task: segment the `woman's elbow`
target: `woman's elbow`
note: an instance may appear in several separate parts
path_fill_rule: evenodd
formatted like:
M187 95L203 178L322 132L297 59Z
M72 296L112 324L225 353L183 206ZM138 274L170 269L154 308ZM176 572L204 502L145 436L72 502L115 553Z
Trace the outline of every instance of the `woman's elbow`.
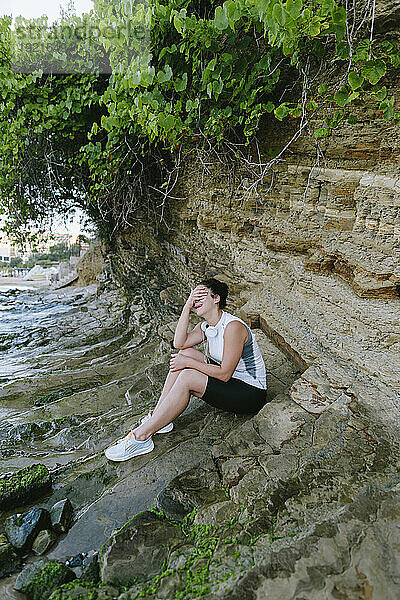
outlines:
M224 371L221 374L221 380L224 382L228 382L230 379L233 373Z

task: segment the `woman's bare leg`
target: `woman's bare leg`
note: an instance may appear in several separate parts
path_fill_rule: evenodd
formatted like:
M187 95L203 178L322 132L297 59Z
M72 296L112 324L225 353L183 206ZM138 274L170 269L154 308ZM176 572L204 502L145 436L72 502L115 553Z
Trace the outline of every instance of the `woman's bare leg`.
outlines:
M173 386L175 382L181 371L176 371L172 372L170 371L167 376L164 384L162 392L156 406L153 410L153 412L160 407L163 401ZM180 350L179 352L202 362L204 362L204 354L196 349L190 348L186 348L188 349Z
M169 423L182 413L188 405L191 394L202 397L206 389L208 380L208 376L194 369L182 369L179 373L177 378L171 389L164 398L161 404L154 410L150 419L134 430L135 438L140 441L146 440L151 435Z

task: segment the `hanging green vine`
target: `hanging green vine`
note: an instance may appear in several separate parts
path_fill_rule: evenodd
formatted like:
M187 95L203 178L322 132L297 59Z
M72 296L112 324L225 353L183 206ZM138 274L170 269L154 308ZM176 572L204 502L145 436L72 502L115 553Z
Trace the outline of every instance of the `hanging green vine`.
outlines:
M65 212L73 205L82 207L97 223L103 235L111 238L115 232L134 223L135 216L145 211L160 215L174 190L185 156L205 149L250 164L245 151L256 142L261 119L269 114L280 121L289 118L300 120L294 140L307 128L316 143L328 136L345 120L353 124L357 119L351 108L361 102L376 109L377 117L396 125L400 123L394 96L388 93L387 76L400 67L400 52L397 40L376 41L373 35L375 2L370 0L346 10L340 1L328 0L226 0L223 4L198 0L151 0L149 4L138 5L129 0L117 3L95 0L93 13L81 18L68 14L64 15L63 24L97 23L101 32L109 21L116 27L132 20L150 29L150 44L139 53L129 40L113 42L104 34L96 42L113 69L112 75L79 74L79 69L89 61L87 40L83 39L73 58L78 74L49 76L41 69L29 74L11 72L9 57L11 35L7 18L1 19L0 74L1 79L0 126L2 151L0 157L0 206L8 220L8 231L25 230L31 221L46 220L52 209ZM326 65L337 64L339 76L316 86ZM67 56L52 45L52 57L65 71ZM263 177L277 157L257 166ZM45 42L37 50L39 56L46 56Z

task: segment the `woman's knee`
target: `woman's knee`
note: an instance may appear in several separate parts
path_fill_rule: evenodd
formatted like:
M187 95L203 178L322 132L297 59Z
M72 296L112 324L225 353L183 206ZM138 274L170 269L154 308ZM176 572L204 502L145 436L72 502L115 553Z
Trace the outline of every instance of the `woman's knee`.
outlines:
M207 375L196 370L196 369L186 368L179 373L178 380L185 385L186 385L192 389L197 389L198 385L202 383L207 379Z

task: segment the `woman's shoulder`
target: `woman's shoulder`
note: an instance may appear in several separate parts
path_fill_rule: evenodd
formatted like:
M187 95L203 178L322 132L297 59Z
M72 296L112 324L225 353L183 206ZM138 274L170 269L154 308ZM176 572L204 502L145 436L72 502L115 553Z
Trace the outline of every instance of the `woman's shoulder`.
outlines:
M225 313L225 325L227 325L232 322L239 322L247 328L248 328L248 326L241 318L236 316L229 313Z
M235 316L228 313L227 314L227 315L232 318L225 320L225 330L229 324L231 328L235 326L238 330L242 330L249 334L248 338L247 336L247 341L249 340L252 334L250 329L248 325L240 318ZM230 325L232 322L234 325Z

